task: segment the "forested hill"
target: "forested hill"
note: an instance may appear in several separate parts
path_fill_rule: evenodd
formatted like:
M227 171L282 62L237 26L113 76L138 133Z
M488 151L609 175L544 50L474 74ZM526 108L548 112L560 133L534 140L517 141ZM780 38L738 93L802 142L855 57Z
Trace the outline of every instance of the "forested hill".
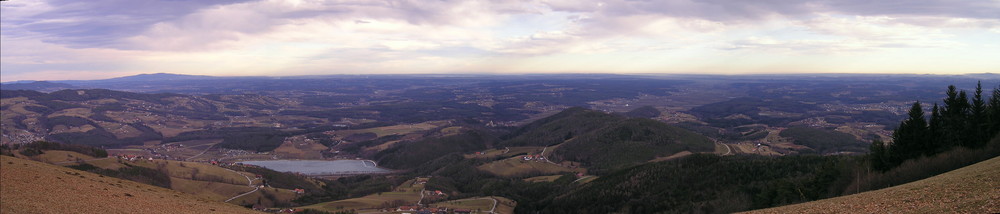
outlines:
M633 118L580 108L570 108L560 113L534 122L522 127L507 137L511 138L501 144L508 146L555 146L551 158L557 161L569 161L578 162L589 169L591 173L601 174L646 162L655 158L668 156L682 151L705 152L714 150L714 144L710 139L692 132L657 121L643 118Z
M596 130L618 121L624 120L624 117L604 113L599 111L586 109L581 107L575 107L564 110L559 113L533 122L519 128L507 136L508 140L504 141L502 145L507 146L549 146L559 144L576 136Z
M634 118L605 123L604 127L571 139L554 150L552 159L580 162L593 174L602 174L627 167L647 162L658 157L665 157L682 151L701 152L711 152L714 148L713 141L705 137L680 128L668 125L658 121L642 118Z

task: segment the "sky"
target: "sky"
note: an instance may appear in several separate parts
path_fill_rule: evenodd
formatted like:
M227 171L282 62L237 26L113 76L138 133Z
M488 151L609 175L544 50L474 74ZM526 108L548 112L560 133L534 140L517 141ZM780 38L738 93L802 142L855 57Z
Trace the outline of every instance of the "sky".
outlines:
M343 74L410 74L637 73L736 74L831 73L892 73L951 74L1000 72L1000 1L994 0L752 0L665 0L637 1L541 0L435 1L210 0L88 0L11 0L0 2L0 81L37 80L99 79L147 73L169 73L226 76L277 76Z

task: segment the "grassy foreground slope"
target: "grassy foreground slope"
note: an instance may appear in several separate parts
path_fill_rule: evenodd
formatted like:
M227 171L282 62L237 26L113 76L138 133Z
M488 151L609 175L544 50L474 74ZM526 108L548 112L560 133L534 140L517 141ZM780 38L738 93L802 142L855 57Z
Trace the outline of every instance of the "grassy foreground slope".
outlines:
M6 156L0 156L0 213L170 213L256 213L239 206L214 201L171 190L149 185L48 164Z
M951 213L955 212L964 213L1000 213L1000 160L1000 156L985 161L926 179L884 189L805 203L766 209L753 211L748 213Z

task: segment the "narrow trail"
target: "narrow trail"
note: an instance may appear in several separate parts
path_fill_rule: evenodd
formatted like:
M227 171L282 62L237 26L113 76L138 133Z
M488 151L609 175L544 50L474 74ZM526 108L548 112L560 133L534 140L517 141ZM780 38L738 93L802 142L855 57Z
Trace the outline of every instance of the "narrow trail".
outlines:
M720 156L724 156L729 155L732 153L732 149L731 148L728 144L720 143L717 141L715 141L715 143L724 146L726 148L726 152L725 153L720 155Z
M245 174L237 172L237 171L226 168L222 168L224 169L240 175L245 177L248 181L248 186L254 187L254 190L238 195L224 201L224 202L228 202L240 197L253 193L259 190L261 188L258 186L253 185L253 181L250 177L245 175Z
M559 165L555 163L550 161L548 157L546 157L545 152L547 150L548 146L547 146L545 147L544 147L541 153L541 157L544 158L545 161L551 164L552 164Z
M417 205L422 205L422 200L423 200L425 195L424 194L425 188L420 190L420 194L421 198L418 200Z
M215 145L217 144L211 144L211 145L200 153L191 157L185 159L185 161L189 161L194 158L195 158L204 154L209 150Z
M464 199L451 201L454 202L466 201L479 200L486 200L488 199L493 201L493 203L492 208L488 211L485 212L491 213L495 213L495 210L498 205L499 201L492 197L488 197L490 198L480 198Z

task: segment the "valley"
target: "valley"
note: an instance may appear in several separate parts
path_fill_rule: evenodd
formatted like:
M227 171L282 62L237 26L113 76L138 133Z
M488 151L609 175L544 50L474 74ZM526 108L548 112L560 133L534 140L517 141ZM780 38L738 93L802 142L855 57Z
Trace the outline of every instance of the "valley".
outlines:
M270 87L237 86L248 79L204 78L108 83L102 80L73 82L78 89L64 89L9 90L33 83L4 84L0 99L2 137L0 143L13 156L167 188L209 200L270 212L288 209L304 212L367 213L445 212L450 213L510 213L583 211L587 213L668 211L675 212L735 212L821 199L843 194L852 180L847 175L861 168L874 140L891 143L913 100L933 103L941 97L940 86L924 86L913 82L951 83L954 77L874 78L865 75L829 77L632 76L616 75L581 77L553 75L538 79L513 76L414 77L384 76L365 78L336 76L306 79L249 78Z

